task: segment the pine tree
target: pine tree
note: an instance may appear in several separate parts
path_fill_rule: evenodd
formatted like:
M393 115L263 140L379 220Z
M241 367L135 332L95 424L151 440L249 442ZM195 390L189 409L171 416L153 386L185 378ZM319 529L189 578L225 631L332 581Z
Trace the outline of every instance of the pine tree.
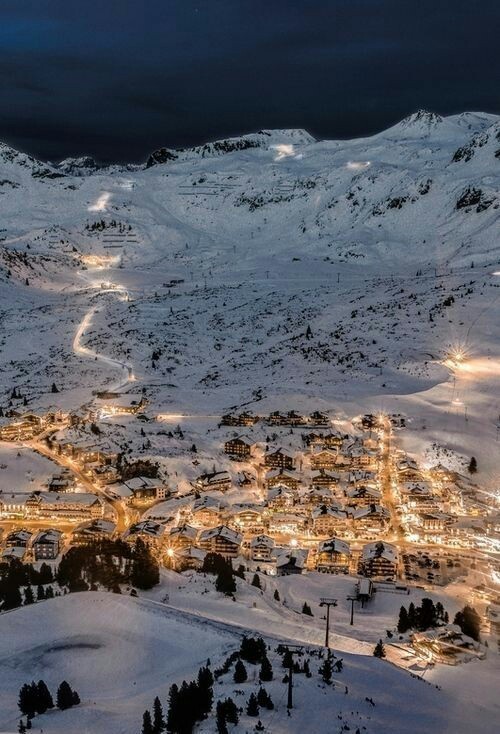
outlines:
M266 646L264 640L260 637L258 638L248 637L244 635L240 647L240 655L243 660L249 663L254 664L260 663L266 655Z
M34 597L33 590L31 586L27 586L24 593L24 605L28 605L33 604L35 600Z
M259 575L256 573L255 573L252 580L251 585L259 589L263 589L262 588Z
M24 684L19 691L18 704L21 713L31 718L35 715L37 703L37 686L33 681L31 684Z
M322 678L325 683L329 684L331 683L333 670L332 665L331 654L329 650L327 656L319 669L319 673L321 674Z
M468 468L469 473L474 475L477 471L477 462L476 457L472 456L469 463Z
M76 691L73 690L72 693L72 706L79 705L81 701L79 695Z
M199 691L199 702L201 715L204 717L211 711L213 703L213 689L214 677L208 666L199 669L197 680L197 683Z
M373 651L373 655L376 657L380 658L384 658L386 657L385 648L382 642L382 640L379 640L375 647Z
M155 697L153 705L153 730L154 734L160 734L165 728L165 723L162 706L159 698Z
M37 601L44 600L46 597L44 588L40 583L37 588Z
M241 660L237 660L235 666L233 678L234 682L239 684L245 682L247 679L247 672L245 666Z
M267 682L273 680L273 671L272 666L267 656L265 656L262 661L259 673L259 677L261 681Z
M231 698L227 698L224 702L225 713L226 721L235 725L237 725L239 720L238 712L238 708L234 702Z
M257 702L260 707L266 708L270 710L274 709L274 705L271 698L266 690L261 686L257 694Z
M47 686L43 680L40 680L37 685L37 713L41 714L45 713L48 709L54 708L54 704L52 696Z
M273 596L275 600L279 602L280 600L280 595L278 590L276 588Z
M174 683L170 688L169 693L169 706L167 714L167 732L178 732L179 716L179 687Z
M54 593L53 588L52 586L48 586L45 590L45 598L48 599L54 598Z
M225 564L219 571L217 575L215 584L216 590L230 597L236 590L236 585L233 574L232 568L230 562Z
M256 697L254 693L252 693L249 698L247 705L246 712L248 716L255 717L259 716L259 708Z
M2 611L13 609L21 606L23 602L21 595L20 590L18 586L8 582L4 590L3 596L3 600Z
M153 724L152 723L151 714L149 710L145 710L143 714L143 720L141 734L154 734Z
M302 609L302 614L308 615L309 616L313 616L312 610L311 609L307 602L304 602Z
M216 716L217 734L228 734L228 729L226 724L226 720L224 704L222 701L218 701L216 708Z
M62 681L57 691L56 699L57 707L61 710L65 710L69 708L73 705L73 692L70 686L66 681Z
M479 615L474 608L466 605L463 609L455 614L454 623L458 625L464 634L477 641L480 641L480 626L481 620Z
M405 607L401 605L398 622L397 627L399 633L405 633L409 628L409 624L408 613Z
M414 629L416 627L417 623L417 615L414 603L412 602L411 602L408 609L408 621L409 627L410 629Z
M51 390L52 393L59 393L59 389L57 387L55 383L52 383Z

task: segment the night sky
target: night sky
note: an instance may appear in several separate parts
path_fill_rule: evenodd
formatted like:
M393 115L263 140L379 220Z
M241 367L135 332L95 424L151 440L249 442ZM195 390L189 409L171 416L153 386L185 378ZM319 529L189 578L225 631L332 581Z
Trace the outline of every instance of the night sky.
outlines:
M352 137L380 130L420 107L447 114L468 109L500 113L500 1L459 0L198 0L0 0L0 139L42 158L56 160L69 155L90 154L102 161L138 161L159 146L178 147L263 128L304 127L318 137Z

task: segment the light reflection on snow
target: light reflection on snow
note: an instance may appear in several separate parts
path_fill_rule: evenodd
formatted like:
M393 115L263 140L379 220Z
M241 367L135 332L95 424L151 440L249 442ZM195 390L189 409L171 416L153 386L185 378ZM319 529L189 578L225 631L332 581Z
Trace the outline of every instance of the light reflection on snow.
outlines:
M371 161L348 161L346 165L347 169L352 170L363 170L367 168L371 165Z
M270 147L276 151L276 155L274 159L275 161L279 161L289 157L296 157L295 148L293 144L277 144Z
M88 210L90 212L101 212L106 211L109 202L111 198L111 192L103 192L93 204L89 205Z

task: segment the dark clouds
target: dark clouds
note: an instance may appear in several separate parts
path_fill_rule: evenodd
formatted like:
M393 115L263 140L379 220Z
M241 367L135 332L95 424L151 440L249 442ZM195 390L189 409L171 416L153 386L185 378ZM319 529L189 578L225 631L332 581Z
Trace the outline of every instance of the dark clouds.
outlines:
M201 0L2 0L0 11L0 138L42 157L54 159L86 152L102 160L141 160L153 147L193 144L215 137L269 127L304 127L320 137L345 137L368 133L388 125L417 108L426 107L445 114L466 109L500 112L498 39L500 27L500 4L495 0L478 3L458 0Z

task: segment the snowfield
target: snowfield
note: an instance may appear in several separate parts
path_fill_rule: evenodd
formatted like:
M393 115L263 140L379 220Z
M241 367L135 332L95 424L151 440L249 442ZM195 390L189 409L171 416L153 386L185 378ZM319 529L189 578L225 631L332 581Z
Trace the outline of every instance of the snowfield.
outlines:
M144 165L102 168L86 157L48 165L0 143L0 408L29 411L97 409L97 391L110 390L147 397L146 417L100 414L98 440L89 423L64 430L66 439L159 462L173 493L182 495L201 471L242 469L221 451L233 430L220 426L220 415L232 411L325 411L346 432L354 415L382 411L405 415L407 429L395 432L395 441L426 468L438 462L461 472L474 455L479 467L474 479L497 499L500 488L500 117L473 111L444 118L421 110L389 129L366 139L319 142L302 129L265 131L180 151L155 150ZM17 730L17 693L22 683L43 677L53 690L64 677L79 691L83 704L76 710L50 712L34 721L34 731L136 734L144 711L158 694L165 705L169 684L194 676L208 656L216 666L236 647L245 628L265 635L273 649L281 638L321 647L324 621L316 600L324 593L344 597L352 591L353 578L308 576L279 579L266 577L264 594L241 581L236 603L213 592L213 580L165 573L159 588L139 599L102 593L73 594L0 615L0 731ZM390 648L387 662L372 658L373 643L394 627L399 606L410 598L379 594L351 628L345 603L335 613L331 642L346 664L334 690L320 685L318 676L297 678L297 709L287 718L281 669L269 689L278 708L261 716L270 733L341 731L343 725L371 734L496 732L500 713L493 682L498 676L498 654L491 649L485 661L425 671ZM43 483L56 467L29 449L0 443L0 489L26 492ZM458 582L438 595L451 614L471 599ZM152 518L173 516L185 500L177 496L148 510ZM232 487L226 501L261 500L261 489ZM271 428L261 423L242 431L254 442L264 442ZM236 696L230 675L214 686L224 695ZM281 433L284 447L300 446L300 432ZM243 705L256 684L254 671L237 705ZM252 731L256 721L243 716L237 732ZM311 620L298 613L306 599L314 610ZM215 732L213 718L200 725L199 732ZM425 676L424 682L392 662ZM272 598L277 587L286 606Z
M23 682L42 677L52 690L65 678L79 693L83 703L79 707L63 712L55 710L33 720L33 731L75 732L130 734L139 730L142 711L150 707L156 694L165 704L170 683L193 678L209 656L214 667L238 646L242 628L205 620L200 616L175 611L158 602L108 594L87 592L58 598L2 615L2 636L0 642L0 729L14 732L18 718L16 707L17 693ZM435 731L463 734L472 730L493 734L499 705L492 700L482 706L467 697L459 703L460 697L414 677L387 662L368 656L342 653L344 670L334 676L335 688L322 686L315 671L312 678L295 677L295 707L290 718L286 713L286 686L282 683L278 655L273 651L277 640L269 634L270 656L276 679L266 686L276 704L275 712L262 712L261 719L273 734L289 732L337 730L344 721L354 730L364 726L370 734ZM232 695L239 705L244 705L250 693L258 688L253 666L247 666L250 672L249 682L235 686L229 674L215 684L215 697ZM237 731L248 731L257 722L243 715ZM200 725L200 732L215 732L215 721L211 719ZM461 684L465 690L469 681L466 675ZM470 665L462 667L474 678ZM240 701L235 689L243 690ZM373 699L375 706L366 701L367 697Z

